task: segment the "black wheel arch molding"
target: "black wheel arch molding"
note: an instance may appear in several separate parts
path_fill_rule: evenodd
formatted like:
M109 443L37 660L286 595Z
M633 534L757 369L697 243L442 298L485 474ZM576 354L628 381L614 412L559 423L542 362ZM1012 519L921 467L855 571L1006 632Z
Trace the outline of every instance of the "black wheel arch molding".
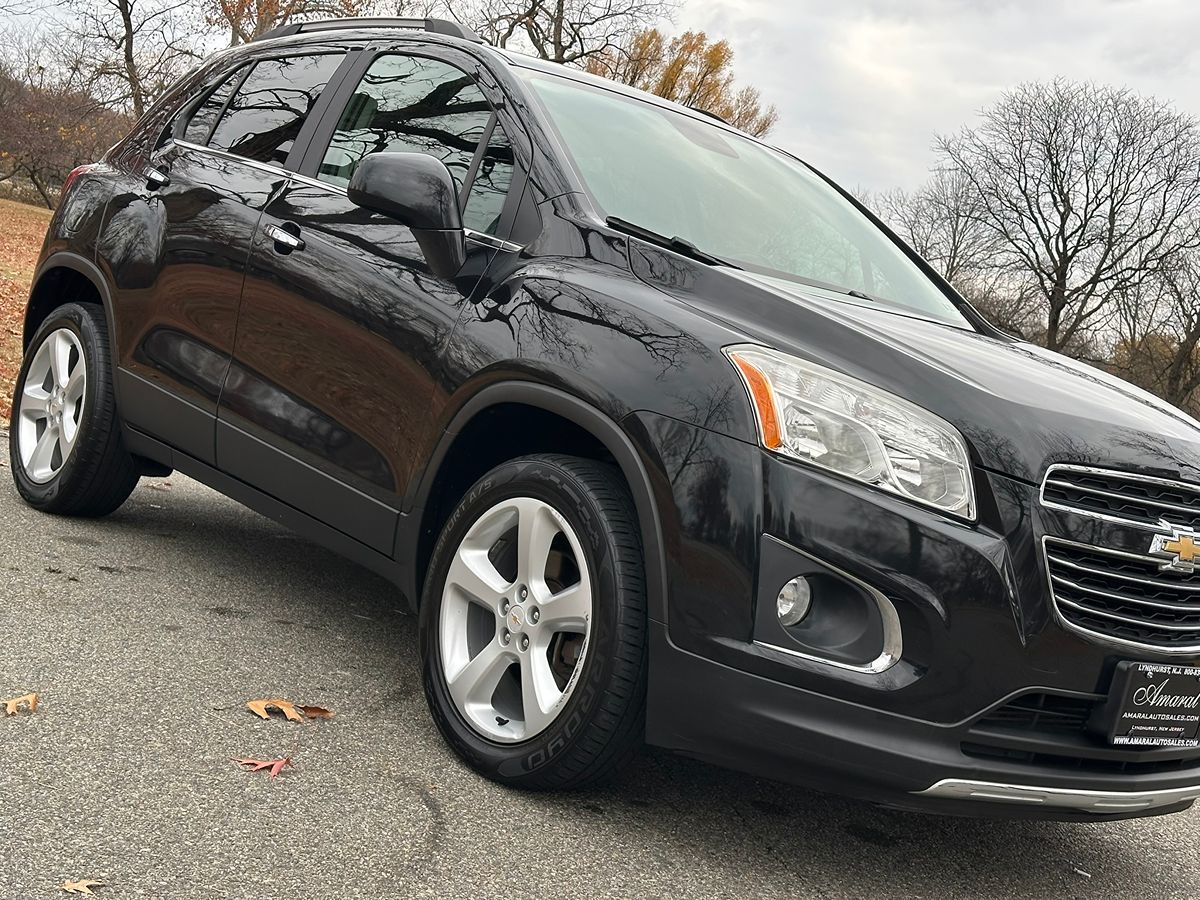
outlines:
M426 466L410 486L402 506L408 523L398 533L396 559L411 559L409 581L403 588L407 597L419 598L424 575L417 561L417 548L429 499L444 469L444 463L459 436L478 415L498 406L513 404L535 408L569 421L591 435L609 453L624 477L633 497L642 536L646 567L648 612L652 619L665 623L668 589L665 544L660 505L643 452L622 423L627 417L616 418L571 392L536 381L512 379L492 382L459 398L436 438Z

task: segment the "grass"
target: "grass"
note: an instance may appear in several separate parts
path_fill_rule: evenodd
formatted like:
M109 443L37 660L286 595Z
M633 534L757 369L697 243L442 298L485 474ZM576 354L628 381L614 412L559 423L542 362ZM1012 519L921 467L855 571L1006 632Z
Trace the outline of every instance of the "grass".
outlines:
M48 210L7 200L0 200L0 418L0 427L6 428L10 412L10 402L21 361L21 344L23 315L36 262L52 213Z

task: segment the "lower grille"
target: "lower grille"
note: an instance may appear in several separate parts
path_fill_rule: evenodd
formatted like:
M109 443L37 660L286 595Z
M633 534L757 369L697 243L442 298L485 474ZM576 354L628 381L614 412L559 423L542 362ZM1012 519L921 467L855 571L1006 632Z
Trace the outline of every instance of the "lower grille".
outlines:
M1110 639L1170 652L1200 652L1200 571L1188 573L1161 570L1162 559L1082 544L1046 536L1043 544L1052 597L1063 620L1079 630Z
M1047 694L1028 694L1017 698L985 715L976 724L976 728L1073 735L1083 733L1096 703L1089 699Z
M1088 729L1088 724L1094 710L1104 699L1037 693L1020 696L980 717L970 728L960 747L965 756L994 761L1098 774L1149 774L1200 770L1200 751L1172 749L1155 750L1115 747Z

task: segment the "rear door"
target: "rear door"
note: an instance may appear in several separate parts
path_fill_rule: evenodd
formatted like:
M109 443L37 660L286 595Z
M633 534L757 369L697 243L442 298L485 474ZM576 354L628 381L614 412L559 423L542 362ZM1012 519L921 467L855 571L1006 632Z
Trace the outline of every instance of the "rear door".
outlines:
M323 127L316 132L300 173L269 204L254 238L231 370L222 395L217 438L219 467L385 554L392 555L400 498L414 465L413 456L445 395L438 382L438 358L467 298L494 251L491 239L502 227L514 173L513 150L477 77L476 64L468 55L446 49L408 50L371 51L343 81ZM468 261L456 278L433 276L411 231L388 217L361 209L349 201L345 189L357 164L366 154L385 150L429 153L444 161L459 185L465 224L481 235L468 243Z
M119 386L123 415L129 424L207 463L215 462L215 409L233 350L238 308L251 240L264 207L286 186L292 152L308 118L346 54L342 50L306 51L299 55L251 59L221 72L180 110L155 151L130 171L125 190L114 198L99 249L117 287Z

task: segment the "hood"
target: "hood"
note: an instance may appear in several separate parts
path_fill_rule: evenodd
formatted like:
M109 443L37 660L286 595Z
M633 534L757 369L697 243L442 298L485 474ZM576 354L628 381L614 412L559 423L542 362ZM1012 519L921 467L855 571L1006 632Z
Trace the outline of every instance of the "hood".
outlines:
M658 285L723 319L755 341L809 359L889 391L933 412L958 427L983 467L1033 483L1039 482L1049 464L1066 462L1131 470L1200 482L1200 422L1141 389L1097 369L1023 341L986 335L880 305L872 305L795 283L726 268L707 267L707 273L695 272L690 284Z

